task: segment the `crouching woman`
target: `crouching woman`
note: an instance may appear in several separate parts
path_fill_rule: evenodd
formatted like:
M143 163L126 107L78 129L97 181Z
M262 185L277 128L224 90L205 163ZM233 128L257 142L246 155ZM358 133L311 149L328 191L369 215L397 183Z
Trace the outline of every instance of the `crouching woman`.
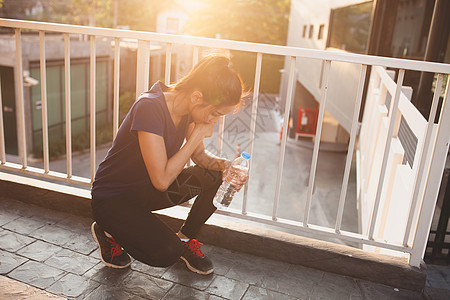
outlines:
M201 227L216 209L212 202L214 196L222 181L222 175L230 164L228 160L211 155L205 151L203 139L212 136L214 125L220 117L233 111L241 104L242 90L242 82L237 74L229 66L230 62L227 57L215 54L204 58L183 78L172 87L168 87L160 82L155 83L151 89L138 97L121 125L111 148L98 168L92 188L92 209L95 222L91 226L92 234L99 247L101 260L105 265L115 268L124 268L129 266L131 261L130 256L150 266L166 267L171 265L181 258L191 271L201 274L208 274L214 271L212 261L199 249L201 244L195 238ZM152 212L185 202L196 196L197 197L183 225L176 234L169 228ZM245 178L237 182L238 190L246 182ZM190 158L196 166L184 167Z

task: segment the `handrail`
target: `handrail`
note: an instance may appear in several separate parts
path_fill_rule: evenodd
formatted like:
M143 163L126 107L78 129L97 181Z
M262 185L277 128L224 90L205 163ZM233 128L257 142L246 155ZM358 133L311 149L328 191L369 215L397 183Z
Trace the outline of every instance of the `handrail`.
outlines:
M437 63L385 57L379 57L367 55L348 53L334 52L312 49L256 43L227 40L181 35L146 32L85 26L51 23L47 23L0 18L0 26L14 28L20 28L34 30L54 31L68 33L104 36L114 38L123 38L171 43L185 44L204 47L220 48L258 53L267 54L302 57L306 58L372 65L428 72L445 73L450 73L450 64Z

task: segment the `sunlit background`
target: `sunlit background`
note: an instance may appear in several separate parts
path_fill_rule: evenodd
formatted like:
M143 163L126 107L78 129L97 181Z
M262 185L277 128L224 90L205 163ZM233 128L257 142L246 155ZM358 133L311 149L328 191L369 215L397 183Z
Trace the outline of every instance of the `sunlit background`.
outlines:
M151 0L0 0L0 17L93 26L189 35L282 45L286 44L290 5L290 0L246 0L171 0L167 1ZM278 93L280 77L279 70L283 68L283 58L268 58L262 74L271 73L271 80L263 79L261 87L266 92ZM247 70L253 70L256 59L254 55L234 53L233 57L235 66L241 72L245 82L251 87L253 82L253 75L247 74ZM166 17L162 23L162 16Z

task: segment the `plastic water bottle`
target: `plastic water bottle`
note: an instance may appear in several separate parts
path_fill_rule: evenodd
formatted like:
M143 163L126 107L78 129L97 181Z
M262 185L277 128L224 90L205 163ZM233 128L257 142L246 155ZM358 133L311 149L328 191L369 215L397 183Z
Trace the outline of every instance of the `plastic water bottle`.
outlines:
M250 157L250 153L244 152L232 162L229 172L219 188L213 200L213 204L219 209L227 209L236 191L236 187L232 185L233 181L238 180L242 178L248 174L248 161Z

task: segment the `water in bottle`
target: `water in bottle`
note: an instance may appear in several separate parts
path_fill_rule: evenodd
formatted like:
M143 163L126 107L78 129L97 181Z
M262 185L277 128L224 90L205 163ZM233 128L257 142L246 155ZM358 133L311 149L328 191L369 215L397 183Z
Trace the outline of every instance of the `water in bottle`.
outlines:
M222 183L217 192L213 200L214 205L219 209L227 209L236 191L236 189L233 183L241 178L244 178L248 173L248 161L250 157L250 153L244 152L232 162L231 166L226 178Z

